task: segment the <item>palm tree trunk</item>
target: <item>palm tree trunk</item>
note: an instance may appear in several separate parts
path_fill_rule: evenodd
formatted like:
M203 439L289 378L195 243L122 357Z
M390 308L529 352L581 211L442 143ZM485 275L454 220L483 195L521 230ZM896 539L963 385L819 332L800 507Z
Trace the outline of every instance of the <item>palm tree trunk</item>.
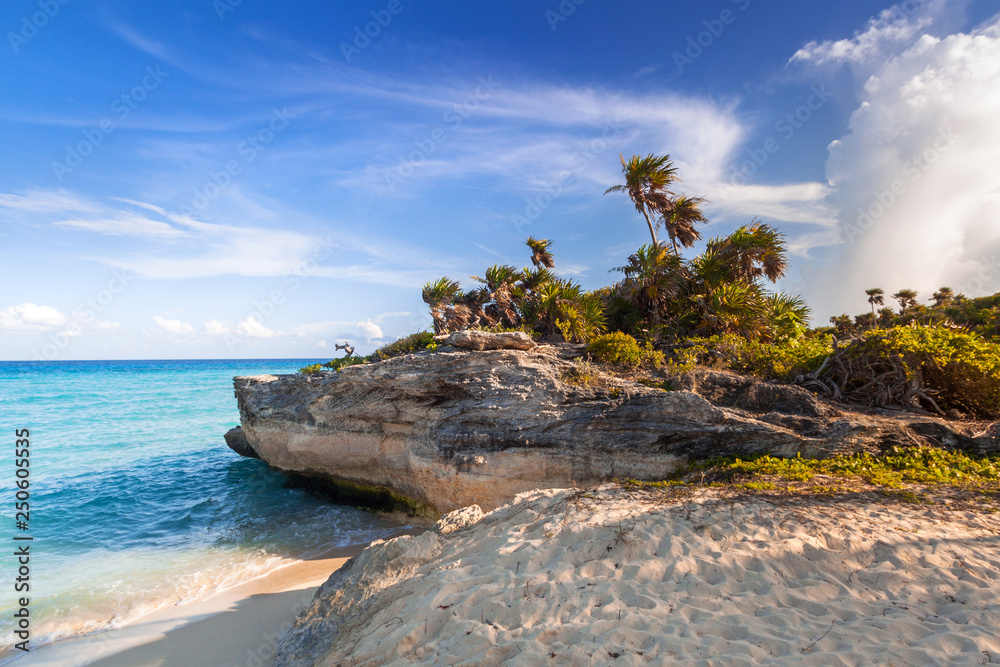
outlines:
M650 231L653 243L654 246L658 245L658 240L655 231L654 227L644 207L642 211Z

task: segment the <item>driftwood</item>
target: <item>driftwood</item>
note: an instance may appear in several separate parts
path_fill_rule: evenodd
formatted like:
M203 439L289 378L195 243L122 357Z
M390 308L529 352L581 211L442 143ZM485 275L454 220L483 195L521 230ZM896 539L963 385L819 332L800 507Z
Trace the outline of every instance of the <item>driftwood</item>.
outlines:
M841 348L835 338L833 352L816 371L796 377L795 383L802 387L831 397L836 400L846 400L876 407L905 410L919 413L946 416L935 398L938 392L927 386L921 365L914 363L907 366L902 357L859 349L863 343L863 339L853 339L849 345ZM923 363L934 363L928 359Z
M355 353L355 348L349 344L346 340L343 344L336 344L335 347L338 350L343 350L346 352L345 359L349 358Z

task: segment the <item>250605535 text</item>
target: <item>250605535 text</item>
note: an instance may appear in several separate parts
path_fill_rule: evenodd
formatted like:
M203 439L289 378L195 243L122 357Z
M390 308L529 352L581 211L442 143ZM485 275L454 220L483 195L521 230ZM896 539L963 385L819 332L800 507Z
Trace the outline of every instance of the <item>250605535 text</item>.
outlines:
M15 648L25 652L29 651L30 635L30 600L28 596L30 589L30 549L33 538L28 534L30 517L30 430L26 429L15 429L14 463L15 467L15 511L14 522L17 533L13 536L16 573L14 577L14 591L18 596L13 614L14 620L14 635L19 641L15 642Z

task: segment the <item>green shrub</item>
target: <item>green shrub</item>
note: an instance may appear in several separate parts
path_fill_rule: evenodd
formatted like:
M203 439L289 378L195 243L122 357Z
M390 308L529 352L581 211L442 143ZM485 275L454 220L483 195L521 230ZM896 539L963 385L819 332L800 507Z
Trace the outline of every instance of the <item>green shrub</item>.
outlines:
M668 376L677 377L693 371L697 367L699 359L699 352L703 352L704 348L694 347L677 350L672 357L666 364L666 372Z
M371 357L366 357L350 356L352 357L341 358L332 360L323 365L325 367L334 371L338 371L343 368L356 365L361 365L367 363L371 360Z
M437 345L434 341L434 333L424 331L412 334L402 338L379 349L371 355L365 356L356 356L334 359L322 365L316 364L302 368L300 372L307 374L315 374L324 368L337 371L347 367L382 361L426 349L433 351L437 349Z
M838 455L827 459L785 458L762 455L746 459L730 457L710 461L692 466L677 476L690 476L694 473L713 473L712 478L741 479L748 477L771 476L791 481L809 481L818 473L838 478L857 478L871 484L891 488L901 488L906 484L945 484L957 486L969 485L995 487L1000 481L1000 456L973 456L960 452L928 447L894 447L889 451L878 456L866 452L852 455Z
M664 362L664 356L662 352L654 349L650 343L641 347L636 339L622 332L615 332L597 337L588 345L587 350L595 359L608 364L637 368L648 364L659 368Z
M426 349L432 346L436 350L436 344L434 341L434 333L425 331L408 335L377 350L370 358L374 361L381 361Z
M843 354L853 372L847 377L845 396L869 384L874 370L882 366L902 367L907 385L920 387L943 409L955 408L981 417L993 417L1000 414L1000 345L986 340L977 334L939 326L897 327L890 329L877 329L867 332L862 340L854 343Z
M826 335L793 338L779 343L752 341L734 334L727 334L689 340L690 347L677 353L671 363L682 369L690 369L692 356L702 364L749 374L769 379L788 380L798 375L810 372L820 367L822 363L833 351L832 336Z
M572 385L590 387L597 387L600 383L600 379L599 375L590 362L582 361L577 363L569 370L562 375L563 381Z

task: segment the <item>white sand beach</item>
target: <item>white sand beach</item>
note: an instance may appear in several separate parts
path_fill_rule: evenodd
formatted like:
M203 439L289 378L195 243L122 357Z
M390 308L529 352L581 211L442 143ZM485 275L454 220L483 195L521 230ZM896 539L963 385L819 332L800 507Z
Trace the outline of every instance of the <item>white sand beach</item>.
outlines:
M299 562L223 592L205 601L168 607L125 627L83 637L70 639L39 647L11 664L17 667L82 667L87 664L108 667L252 667L272 664L275 641L283 628L301 611L307 607L317 587L349 558L346 550L342 557ZM356 553L361 547L349 550Z
M715 664L914 665L1000 663L1000 514L898 502L867 495L851 499L728 499L709 488L677 500L606 486L592 492L552 491L528 493L460 532L397 538L368 548L342 580L322 587L329 614L318 600L311 611L313 627L301 627L303 641L279 646L279 664L366 665L402 664L481 665ZM325 616L338 624L333 645L310 645Z

